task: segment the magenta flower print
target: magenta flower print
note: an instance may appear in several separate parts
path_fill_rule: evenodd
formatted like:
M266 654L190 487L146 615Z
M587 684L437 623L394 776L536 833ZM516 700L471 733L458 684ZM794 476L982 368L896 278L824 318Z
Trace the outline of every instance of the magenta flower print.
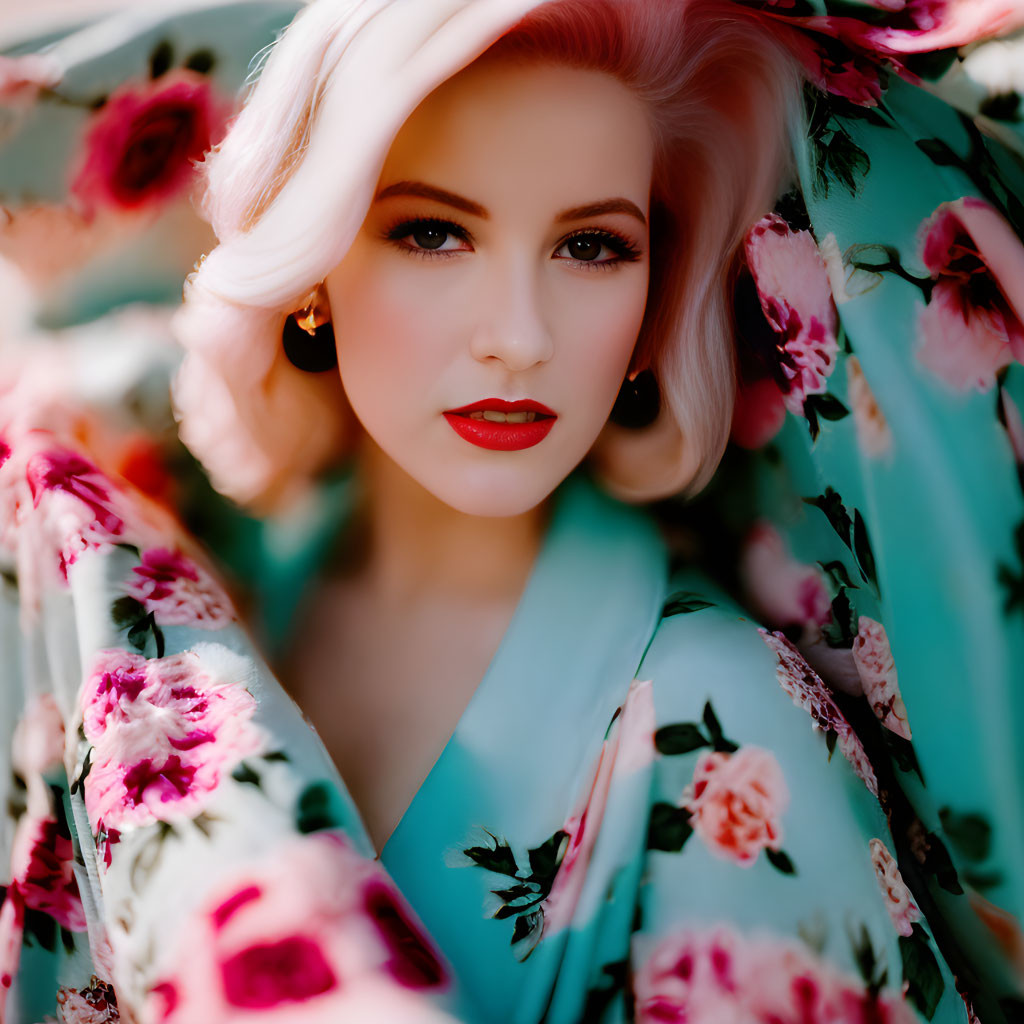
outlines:
M768 443L778 434L785 422L786 412L784 396L777 383L768 376L748 382L738 379L732 423L730 430L730 440L741 447L749 449L757 449Z
M633 680L617 720L615 731L603 744L591 777L591 784L562 828L568 838L547 898L543 902L543 936L547 937L568 926L576 907L586 877L588 864L599 832L614 775L620 777L641 770L652 761L654 755L653 734L656 725L651 680Z
M760 634L777 659L776 678L796 705L801 707L810 714L815 728L834 733L840 750L872 794L878 796L877 778L861 742L836 704L828 689L797 649L782 633L759 629Z
M393 886L379 880L371 880L363 887L363 909L376 926L378 935L390 954L384 965L386 972L404 987L412 989L423 989L444 986L447 980L446 971L437 954L419 927L402 905Z
M864 0L864 5L889 13L889 17L850 17L833 14L802 16L793 16L790 12L795 6L792 0L766 0L767 8L779 11L785 23L838 39L874 60L882 60L906 77L915 78L902 64L901 59L908 54L931 52L959 47L995 36L1008 34L1024 25L1024 8L1014 0Z
M220 138L226 119L226 106L214 93L209 79L188 69L177 69L151 81L125 83L93 114L87 126L78 166L70 187L87 211L107 207L129 211L159 205L177 196L193 182L194 164Z
M18 824L11 853L12 879L8 886L7 898L18 901L24 908L43 912L56 920L58 924L73 931L84 931L87 925L73 867L74 857L71 838L63 835L55 817L38 817L27 813Z
M877 105L882 96L881 71L871 59L837 45L829 36L793 31L775 21L773 28L785 34L781 37L800 60L809 81L821 90L846 99L859 106L872 107Z
M892 56L933 51L963 46L984 39L1009 33L1024 26L1024 8L1013 0L869 0L874 7L893 12L894 18L888 23L873 24L853 18L834 17L818 19L847 41L882 56Z
M220 629L234 618L229 599L210 575L181 553L164 548L146 550L141 556L140 565L134 568L127 587L128 593L142 604L148 612L152 612L157 623L162 626L188 625L205 629Z
M42 534L57 552L59 569L65 581L69 568L83 551L114 542L124 533L125 522L115 507L110 484L95 466L73 451L56 448L36 452L28 458L25 471L34 509L41 518Z
M782 836L781 817L788 804L789 795L781 769L771 752L747 745L732 753L716 751L703 753L697 763L685 803L694 832L715 855L744 866L752 866L762 849L780 851Z
M739 570L745 596L752 611L771 627L778 628L794 625L812 628L823 626L831 620L831 599L822 574L817 566L801 562L793 557L783 537L771 523L760 520L751 527L744 539L740 555Z
M86 807L94 830L108 832L196 815L210 802L224 778L243 758L264 748L266 740L262 731L251 722L257 702L245 687L242 659L218 645L198 645L195 650L166 658L149 660L117 650L101 652L85 685L81 700L86 738L93 743L90 770L84 781Z
M746 259L755 282L762 309L777 336L776 351L783 382L784 404L789 411L800 414L808 395L824 393L828 379L835 367L838 350L836 335L838 321L825 263L810 232L792 230L782 217L770 213L751 228L745 240Z
M296 935L272 942L251 945L221 963L221 974L227 1003L242 1009L266 1009L286 1003L301 1003L338 987L338 979L327 962L319 945L306 936Z
M178 937L159 980L151 987L147 1019L173 1024L228 1024L252 1013L268 1024L325 1024L346 1020L406 1020L413 1024L439 1024L450 1019L431 1008L420 993L448 985L448 971L392 883L377 864L358 855L345 838L332 832L294 838L256 862L245 864L212 891Z
M993 208L980 200L968 198L942 204L922 227L922 258L933 282L930 297L918 320L919 347L917 353L919 363L954 390L989 390L994 386L996 373L1013 360L1024 361L1024 250L1011 228Z
M889 990L870 991L862 982L845 974L804 947L789 940L763 934L749 937L722 926L710 929L681 931L664 937L638 969L635 978L636 1016L638 1024L746 1024L756 1021L814 1024L913 1024L918 1019L899 993Z

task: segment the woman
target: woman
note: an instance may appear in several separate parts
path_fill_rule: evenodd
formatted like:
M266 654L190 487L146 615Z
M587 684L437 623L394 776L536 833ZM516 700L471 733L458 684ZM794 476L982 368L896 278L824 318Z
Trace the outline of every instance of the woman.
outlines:
M667 552L651 523L572 470L586 457L600 486L635 501L700 487L714 471L728 432L733 391L729 296L737 247L779 190L797 75L791 59L744 11L711 4L480 3L313 4L288 31L210 167L207 209L221 242L191 279L178 329L189 354L175 387L183 434L219 488L239 500L280 507L349 434L353 526L342 572L315 594L290 654L289 686L324 738L320 747L256 658L209 575L88 463L31 435L14 451L73 590L87 576L106 585L110 616L80 640L84 689L69 665L61 717L76 725L70 823L90 881L83 894L96 973L114 985L122 1014L144 1020L433 1020L750 1020L962 1019L965 1003L984 1020L998 1020L1014 990L1005 965L970 913L937 893L937 837L887 829L887 815L916 820L886 758L881 726L830 694L783 636L759 632L693 573L669 573ZM43 827L64 834L42 783L49 761L27 740L56 709L41 704L14 746L37 811L21 845L37 849ZM28 874L4 913L33 906ZM311 376L287 361L321 367L335 349L339 370ZM68 1004L110 997L97 985L62 997ZM70 878L61 923L74 932Z

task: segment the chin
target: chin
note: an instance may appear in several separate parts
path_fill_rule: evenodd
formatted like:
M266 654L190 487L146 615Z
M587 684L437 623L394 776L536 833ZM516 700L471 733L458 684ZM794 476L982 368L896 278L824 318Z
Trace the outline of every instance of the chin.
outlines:
M419 482L440 500L457 511L467 515L496 518L517 516L531 511L547 499L567 474L556 477L549 482L538 478L537 474L531 474L527 480L522 474L498 470L488 471L476 469L441 480Z

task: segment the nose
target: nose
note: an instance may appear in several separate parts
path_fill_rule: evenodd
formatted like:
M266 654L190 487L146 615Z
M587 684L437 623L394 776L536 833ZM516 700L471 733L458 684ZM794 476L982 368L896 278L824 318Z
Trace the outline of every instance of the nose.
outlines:
M480 291L481 315L471 340L471 355L482 363L496 358L510 371L520 372L551 359L554 353L553 338L546 319L539 272L526 261L517 267L503 261L500 266L495 266L491 281Z

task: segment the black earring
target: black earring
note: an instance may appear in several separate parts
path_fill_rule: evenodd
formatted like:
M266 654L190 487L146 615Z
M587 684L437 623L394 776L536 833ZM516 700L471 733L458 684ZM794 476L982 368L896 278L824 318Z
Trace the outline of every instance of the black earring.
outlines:
M657 380L652 370L646 369L627 376L623 382L609 418L614 423L625 428L640 429L648 426L656 420L660 411L660 395Z
M337 365L337 359L333 326L330 320L315 321L319 318L312 305L300 314L290 315L286 318L282 335L283 346L286 357L296 368L309 373L322 373L334 369Z

